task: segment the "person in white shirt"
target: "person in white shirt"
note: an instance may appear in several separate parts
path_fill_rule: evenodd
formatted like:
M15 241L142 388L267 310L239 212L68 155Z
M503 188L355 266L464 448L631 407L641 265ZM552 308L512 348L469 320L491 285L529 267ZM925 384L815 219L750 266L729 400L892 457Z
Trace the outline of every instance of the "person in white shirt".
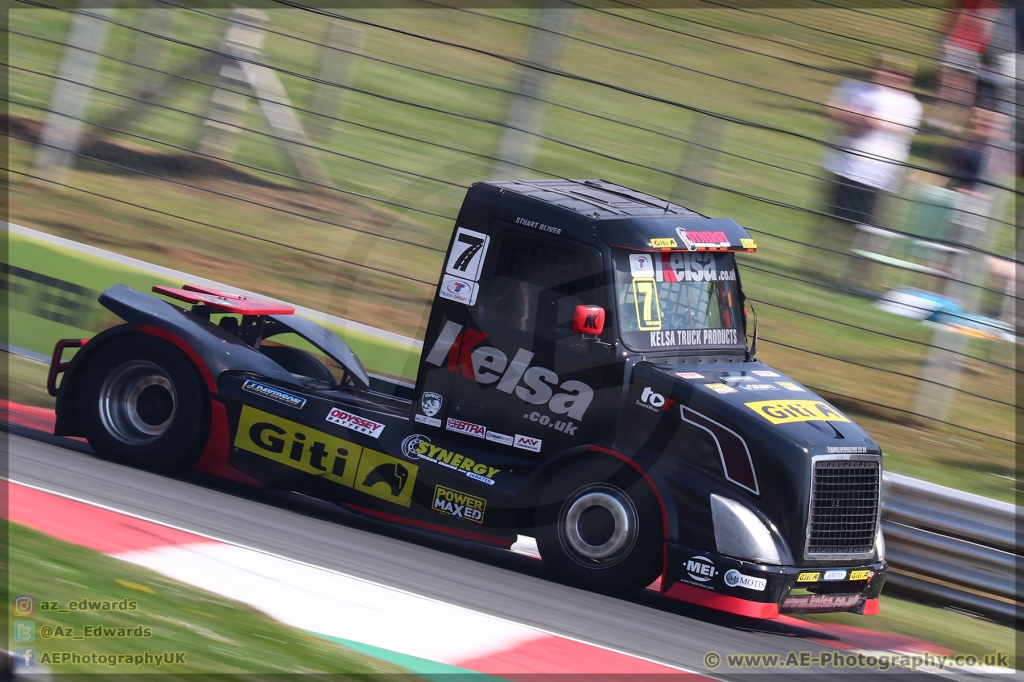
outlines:
M915 97L906 90L913 82L912 67L901 60L882 56L879 60L871 82L845 81L834 91L828 104L828 114L841 125L840 131L826 155L824 166L830 173L825 212L836 220L821 221L819 243L838 243L848 246L855 234L851 227L857 224L874 225L876 208L880 192L893 192L898 188L903 174L903 167L909 156L911 141L921 121L922 107Z

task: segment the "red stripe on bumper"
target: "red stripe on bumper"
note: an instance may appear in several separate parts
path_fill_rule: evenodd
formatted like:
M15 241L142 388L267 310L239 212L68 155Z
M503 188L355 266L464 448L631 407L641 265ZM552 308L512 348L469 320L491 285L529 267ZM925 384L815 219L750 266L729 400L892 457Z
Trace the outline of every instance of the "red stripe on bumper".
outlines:
M667 597L709 608L758 619L776 619L779 615L779 604L755 602L716 593L680 583L675 583L664 593Z

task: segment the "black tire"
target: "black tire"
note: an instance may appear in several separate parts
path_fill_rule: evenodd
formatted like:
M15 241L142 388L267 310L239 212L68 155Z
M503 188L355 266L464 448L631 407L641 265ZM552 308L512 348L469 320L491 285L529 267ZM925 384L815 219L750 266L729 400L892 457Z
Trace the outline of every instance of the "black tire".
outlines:
M661 508L647 482L621 462L602 459L587 461L571 466L557 474L544 489L539 501L535 536L546 567L556 580L585 589L611 595L624 594L645 588L661 573L663 536Z
M200 456L209 432L209 398L207 390L194 364L171 343L148 335L130 334L110 340L92 356L82 372L77 402L80 420L87 440L97 455L143 469L166 473L179 473L191 467Z
M287 346L264 345L259 350L290 373L336 384L337 382L329 367L316 357L303 350Z

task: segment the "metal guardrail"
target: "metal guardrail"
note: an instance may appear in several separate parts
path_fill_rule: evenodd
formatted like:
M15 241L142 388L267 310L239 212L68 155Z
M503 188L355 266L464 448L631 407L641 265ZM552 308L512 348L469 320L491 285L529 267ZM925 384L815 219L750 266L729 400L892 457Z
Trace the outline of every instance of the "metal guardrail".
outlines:
M892 569L887 578L886 587L927 600L973 612L1013 626L1024 624L1024 610L1017 589L1016 568L1023 555L1017 536L1017 525L1024 520L1024 508L897 474L884 474L882 523L887 558Z

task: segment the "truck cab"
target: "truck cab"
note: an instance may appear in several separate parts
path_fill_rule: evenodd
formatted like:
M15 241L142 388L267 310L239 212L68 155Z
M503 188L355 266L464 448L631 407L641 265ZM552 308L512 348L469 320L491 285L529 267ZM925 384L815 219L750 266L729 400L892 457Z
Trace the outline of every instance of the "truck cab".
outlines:
M126 288L108 290L100 300L129 323L120 331L156 335L184 350L206 384L197 400L209 402L194 457L177 462L247 483L297 489L371 516L507 547L521 534L535 537L547 569L557 580L614 595L656 584L666 596L747 616L770 619L781 612L876 611L886 568L880 528L881 450L850 418L795 380L755 360L756 327L747 314L736 253L756 251L755 241L735 220L708 218L657 198L603 181L539 180L476 183L469 189L456 222L436 289L414 385L369 375L341 340L313 323L281 312L262 317L257 304L222 297L220 309L211 292L160 291L197 305L190 313ZM105 376L136 376L114 367L125 355L110 350L109 370L82 370L99 351L96 337L71 362L58 396L58 429L67 435L86 435L98 452L120 452L93 422L111 423L112 397L134 395L132 387L85 389L84 384L111 384ZM262 342L282 330L308 338L323 360ZM130 379L156 386L187 384L168 369L166 379ZM179 389L158 418L172 419L184 389ZM143 412L128 405L123 423Z

